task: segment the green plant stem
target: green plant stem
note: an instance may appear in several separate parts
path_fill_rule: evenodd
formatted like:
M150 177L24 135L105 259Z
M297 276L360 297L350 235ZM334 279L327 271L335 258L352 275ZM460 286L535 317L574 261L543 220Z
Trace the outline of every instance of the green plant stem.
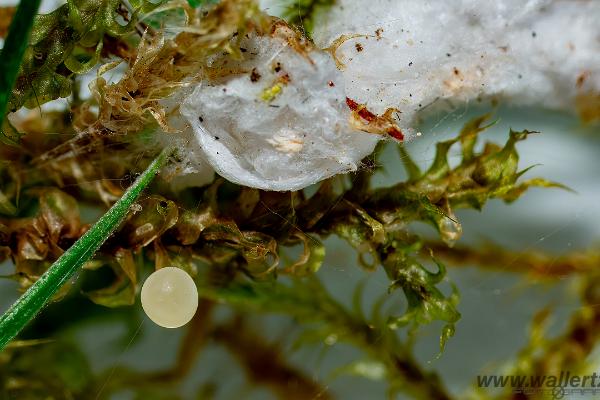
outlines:
M9 31L0 54L0 130L2 125L8 102L26 49L36 13L39 7L41 0L22 0L19 5L10 26Z
M165 163L168 157L172 153L173 149L165 149L161 153L136 180L133 184L115 204L70 248L26 291L0 319L0 351L4 348L44 306L64 283L72 277L86 261L88 261L99 248L117 228L125 218L129 209Z

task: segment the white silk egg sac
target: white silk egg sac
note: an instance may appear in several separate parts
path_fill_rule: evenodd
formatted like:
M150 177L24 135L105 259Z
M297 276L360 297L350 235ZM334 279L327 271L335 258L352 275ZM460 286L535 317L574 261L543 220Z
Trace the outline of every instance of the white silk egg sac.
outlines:
M153 273L147 278L142 287L141 294L141 301L143 309L146 314L153 322L162 327L169 328L177 328L183 326L193 318L198 306L198 293L196 285L191 276L182 269L174 267L166 267L158 270Z
M244 60L234 60L227 56L215 56L209 67L216 71L235 71L222 77L204 81L197 85L181 104L180 111L191 127L195 138L207 162L218 174L232 182L251 187L277 191L298 190L334 175L357 170L363 158L371 153L382 136L358 131L349 124L351 114L343 88L343 77L329 53L316 49L297 50L289 42L295 39L291 33L284 36L250 33L241 42L244 52Z

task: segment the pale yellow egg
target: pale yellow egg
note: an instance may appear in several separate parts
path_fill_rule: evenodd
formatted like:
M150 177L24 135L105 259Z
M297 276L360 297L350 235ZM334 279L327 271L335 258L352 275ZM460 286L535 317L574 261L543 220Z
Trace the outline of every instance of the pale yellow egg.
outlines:
M141 292L141 301L144 311L151 320L158 325L167 328L176 328L184 325L191 320L195 313L198 305L198 291L195 283L189 274L180 268L172 267L166 267L158 270L150 275L143 284Z

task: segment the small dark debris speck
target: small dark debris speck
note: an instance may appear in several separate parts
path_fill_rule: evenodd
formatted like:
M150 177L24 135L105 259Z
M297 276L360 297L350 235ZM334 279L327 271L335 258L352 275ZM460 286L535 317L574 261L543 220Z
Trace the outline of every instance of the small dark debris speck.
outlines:
M330 80L328 83L328 86L333 87L335 86L335 83L334 82Z
M281 75L279 79L279 81L285 84L288 84L291 80L290 75L286 73L282 75Z
M585 81L587 76L586 73L582 73L577 77L576 84L577 87L580 88L582 87Z
M356 42L355 47L357 51L358 52L359 52L363 51L363 47L362 44L358 43L357 44Z
M532 37L534 38L538 35L537 34L534 30L532 33Z
M412 66L413 64L412 60L411 62L409 62L408 66Z
M220 137L216 136L215 137L214 136L215 140L220 140Z
M257 82L261 77L260 72L259 74L256 68L253 68L251 72L250 77L251 82Z
M247 49L245 48L240 47L240 51L243 53L246 53L247 51Z
M198 119L200 122L203 122L204 120L202 116L199 116Z
M277 62L274 68L275 73L276 72L280 72L282 68L281 63L279 62Z
M447 57L451 57L452 56L451 53L446 53L446 54Z

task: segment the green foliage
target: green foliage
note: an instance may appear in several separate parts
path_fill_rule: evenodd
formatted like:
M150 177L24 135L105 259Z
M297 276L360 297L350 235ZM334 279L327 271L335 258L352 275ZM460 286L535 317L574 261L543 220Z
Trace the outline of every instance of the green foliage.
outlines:
M383 258L383 265L392 281L392 288L401 288L407 298L408 308L404 315L397 317L390 317L389 323L390 327L395 328L406 326L412 326L412 332L420 325L427 324L435 320L443 321L447 323L443 328L440 338L440 350L443 351L446 341L455 333L455 323L459 320L460 315L456 308L459 298L458 290L454 287L451 295L447 297L435 286L445 277L446 271L444 265L434 258L439 271L432 273L424 268L415 258L411 257L405 252L392 247L392 251Z
M196 8L200 7L201 6L213 4L216 4L220 1L218 0L188 0L188 3L191 7Z
M150 11L161 4L143 0L132 1L133 10L127 10L120 0L71 0L49 14L37 16L29 45L25 52L20 72L9 105L9 110L14 111L24 106L32 108L55 99L68 96L73 90L73 76L91 70L98 62L102 54L110 54L120 48L128 45L118 39L133 30L137 23L136 13Z
M0 360L0 396L4 399L19 399L26 400L47 399L82 398L92 377L91 369L83 353L72 344L63 342L46 343L29 342L25 341L16 343L4 351Z
M108 243L96 263L89 264L88 269L103 266L113 269L115 278L109 286L88 293L89 298L100 304L112 307L132 304L137 290L139 269L150 261L157 267L176 264L196 275L199 267L198 262L220 272L218 282L237 281L239 272L256 281L273 281L280 273L298 277L314 274L321 266L326 252L319 238L334 234L345 240L358 251L360 264L369 270L383 267L391 282L389 290L400 289L408 302L403 314L389 316L388 325L393 328L409 326L414 334L419 326L436 320L445 322L440 341L441 348L452 334L460 315L457 310L458 296L455 290L447 295L440 288L446 274L443 265L434 259L439 271L432 273L420 262L421 240L409 233L408 226L413 221L427 222L437 229L442 239L451 245L460 237L461 227L454 214L454 209L462 207L481 209L489 198L499 198L511 202L530 186L561 186L541 179L517 182L522 173L517 170L518 156L515 146L518 141L526 138L529 132L511 132L504 147L486 143L482 151L475 151L477 134L483 129L484 117L468 124L455 139L438 144L435 159L425 173L421 173L402 149L401 155L409 173L409 179L389 187L370 189L370 170L362 171L350 185L340 177L324 182L313 196L307 196L302 192L287 193L267 192L237 186L218 180L202 192L200 205L191 208L185 204L186 195L173 196L167 192L148 197L136 205L136 213L131 214L119 231ZM304 250L297 261L279 269L280 253L285 247L301 245ZM463 151L463 160L457 167L450 168L447 161L448 149L459 141ZM17 249L15 258L29 259ZM198 196L192 196L192 204L197 203Z
M117 307L131 305L135 303L137 280L137 271L135 262L131 250L119 249L113 257L106 257L104 260L98 259L83 265L86 270L94 270L102 267L109 268L113 271L115 278L111 284L100 289L90 291L83 293L94 303L108 307Z
M16 78L23 59L29 37L33 24L35 15L39 7L40 0L22 0L14 16L7 36L0 54L0 131L0 139L14 143L18 137L12 137L5 132L5 126L9 127L9 123L4 118L11 92L15 83Z
M525 131L520 132L510 131L508 140L503 147L487 142L480 153L474 152L478 134L489 126L482 125L489 116L483 116L468 123L463 129L458 137L437 144L435 158L428 170L421 174L405 152L401 154L409 175L409 180L390 187L375 191L367 200L367 209L373 208L377 219L390 226L395 224L406 225L409 221L421 220L429 223L437 229L444 240L451 244L460 237L461 228L452 211L459 208L470 208L481 210L488 199L497 198L509 202L515 201L529 187L554 187L566 189L565 186L539 178L518 182L519 178L530 168L518 171L518 154L516 148L517 142L524 140L533 132ZM456 168L450 168L447 157L450 149L458 141L461 145L463 157L461 163Z
M410 354L410 347L400 341L388 327L380 311L381 303L377 304L369 318L364 316L358 305L356 310L348 310L333 298L315 277L294 280L289 284L280 282L269 284L234 283L217 288L207 286L201 287L200 294L212 300L229 304L243 311L275 313L290 316L301 322L305 330L298 345L306 345L314 340L332 345L339 342L351 344L364 352L366 359L337 370L336 374L357 374L372 380L386 379L391 395L399 391L414 393L417 398L430 399L444 399L448 397L444 388L437 384L435 374L428 374L415 362ZM362 293L356 292L357 305L361 302Z
M286 1L287 5L286 10L283 16L290 24L301 27L308 36L312 33L317 14L326 12L335 2L335 0L295 0L293 1Z
M75 98L73 112L47 113L29 128L19 147L0 146L3 162L0 166L0 259L14 259L16 271L8 276L30 290L0 321L0 344L5 345L50 298L58 311L67 310L68 317L49 316L52 330L35 327L24 335L60 337L61 332L90 316L90 308L100 304L104 315L115 316L119 308L127 311L128 334L135 335L137 319L131 317L141 279L149 270L175 264L193 275L200 288L201 307L184 339L175 369L148 375L123 368L94 378L78 347L60 340L50 344L12 341L0 357L1 395L23 398L98 398L120 388L131 388L137 398L174 399L172 384L190 371L194 356L209 339L225 346L244 365L248 380L271 387L282 398L304 398L296 392L290 397L290 382L300 383L305 398L328 398L327 390L285 363L277 344L261 342L261 335L250 329L252 314L282 314L299 322L297 345L348 343L362 351L360 358L335 370L334 375L347 374L388 383L390 398L400 390L420 399L447 399L451 397L435 373L429 373L413 358L412 347L420 326L441 320L440 352L454 332L459 318L457 288L446 280L446 266L436 257L448 255L463 231L454 211L460 207L481 210L489 199L515 200L531 187L565 187L540 178L520 180L529 169L519 170L516 145L533 132L510 132L505 145L478 145L479 134L486 129L487 114L468 123L456 138L438 143L434 160L423 172L401 145L398 150L409 179L387 187L372 189L370 182L378 159L369 156L353 179L335 177L321 183L314 194L267 192L239 186L218 179L207 187L176 192L162 181L152 187L153 194L132 203L160 165L155 163L136 190L121 196L133 169L158 152L152 127L157 123L167 131L167 116L157 102L189 79L189 71L198 71L209 55L224 51L240 57L238 42L249 26L269 27L253 1L187 0L191 7L204 7L196 14L185 6L185 18L202 20L170 41L151 30L163 24L137 18L164 3L145 0L130 1L131 10L119 0L71 0L50 14L38 16L27 49L26 34L13 44L25 49L21 70L15 58L6 59L13 74L20 72L8 104L10 111L36 105L73 93L74 78L113 56L121 59L101 66L104 72L125 60L131 67L118 85L98 80L98 116ZM352 308L332 296L317 277L325 259L324 239L334 234L355 248L360 266L369 272L382 268L389 280L388 292L381 294L371 311L364 313L362 285L354 291ZM550 354L559 354L564 364L578 365L593 348L599 316L589 311L599 302L590 282L582 302L591 307L580 311L563 337L537 347ZM286 18L309 33L322 12L333 5L333 0L290 1ZM115 207L88 231L79 214L81 204L101 208L117 201ZM419 221L433 226L441 239L435 248L411 231L411 223ZM534 352L522 352L526 372L553 372L551 366L535 358ZM212 321L210 310L218 304L231 307L232 322ZM447 162L452 146L460 146L462 159L455 168ZM83 265L81 291L73 294L71 276ZM210 398L216 390L212 381L198 390L200 398ZM527 261L541 271L554 262L533 257ZM584 334L586 347L575 357L569 352ZM404 298L403 306L390 309L387 299ZM5 123L4 131L11 139L18 138L17 130ZM580 257L569 260L571 271L582 267ZM7 101L11 85L8 73L3 92ZM597 251L585 266L590 270L596 265ZM400 339L399 329L407 329L409 339ZM104 245L91 261L85 262L104 241ZM301 250L296 260L288 260L288 254ZM107 129L86 131L92 123ZM135 29L144 41L128 36ZM182 7L180 3L170 3L165 9ZM75 125L91 115L92 122ZM558 265L555 274L564 273L563 265Z
M94 254L100 247L121 224L132 205L164 165L174 149L167 148L154 160L137 180L98 222L91 228L57 260L0 318L0 350L6 346L63 286ZM60 208L65 203L49 203L49 207ZM62 212L70 212L62 207ZM113 302L106 305L114 305Z
M483 116L467 124L456 138L438 144L435 158L427 171L422 174L402 147L400 153L409 176L408 180L389 187L369 191L368 177L363 177L367 182L359 180L356 185L364 191L350 190L341 198L337 198L330 186L324 185L314 198L321 202L339 203L335 210L330 210L328 230L344 239L362 254L369 254L375 261L372 267L382 265L392 282L391 289L400 288L406 297L408 308L404 315L390 318L390 326L395 327L410 325L413 331L418 325L437 320L446 322L440 340L441 348L453 333L460 315L456 309L458 294L455 290L447 297L437 287L444 277L446 269L437 260L438 273L430 273L415 257L421 246L419 240L406 234L407 225L413 221L427 222L437 229L442 239L451 245L460 237L462 229L454 214L455 208L470 208L481 209L489 198L498 198L512 202L530 186L559 187L563 186L538 178L520 183L516 181L525 171L517 172L518 156L515 145L520 140L524 140L530 132L511 132L505 146L501 147L488 143L481 152L474 152L477 134L486 128L483 124L488 116ZM447 158L451 145L461 142L463 157L461 164L450 169Z
M231 306L241 314L276 313L293 317L305 328L299 344L344 342L362 349L365 357L337 371L387 381L391 392L406 391L419 398L449 398L436 376L425 372L413 358L411 346L420 326L436 321L444 322L439 342L442 350L460 318L457 289L445 282L445 266L428 251L422 239L411 233L410 222L421 221L432 225L446 243L453 243L460 238L461 228L453 210L462 207L480 209L492 197L512 202L530 186L561 186L541 179L519 181L524 171L519 171L516 144L528 136L529 132L510 132L504 147L488 143L478 150L477 134L484 129L485 116L467 124L456 138L439 144L432 165L422 173L402 146L399 151L409 176L407 180L387 187L372 189L369 184L378 160L371 157L364 161L365 168L352 179L336 177L322 183L312 196L304 192L267 192L235 185L219 179L207 187L175 193L166 185L154 185L153 194L138 201L120 228L106 243L93 261L86 264L84 274L101 273L110 278L84 290L85 296L97 304L113 308L134 304L144 269L178 265L195 277L205 300ZM50 173L40 174L40 170L17 168L26 172L18 178L32 185L17 204L14 200L19 191L7 190L7 201L18 206L13 214L19 215L35 187L43 186L39 211L18 225L10 214L0 220L5 227L5 236L0 236L0 248L17 260L23 284L30 284L48 267L56 253L30 253L30 246L16 246L7 237L18 238L17 243L35 243L36 248L60 249L71 244L55 238L75 240L81 230L75 197L102 204L115 190L109 177L122 176L131 148L118 141L114 164L96 153L76 158L77 171L84 171L83 182L96 182L71 196L53 187L55 176L70 183L73 169L57 162L48 166ZM347 309L329 294L315 277L324 263L325 250L322 239L335 234L356 249L360 263L368 272L382 267L390 281L388 294L384 294L367 317L361 310L362 294L357 289L352 310ZM385 298L395 297L399 293L406 299L404 308L383 311ZM453 145L461 146L463 157L460 164L451 169L446 158ZM53 227L52 234L24 229L29 226ZM287 261L287 248L301 250L297 260ZM409 339L401 342L395 332L399 329L408 329ZM40 142L23 142L36 147ZM16 157L16 164L28 161ZM103 145L111 147L111 137ZM101 172L94 165L105 165ZM138 145L133 138L129 146Z

